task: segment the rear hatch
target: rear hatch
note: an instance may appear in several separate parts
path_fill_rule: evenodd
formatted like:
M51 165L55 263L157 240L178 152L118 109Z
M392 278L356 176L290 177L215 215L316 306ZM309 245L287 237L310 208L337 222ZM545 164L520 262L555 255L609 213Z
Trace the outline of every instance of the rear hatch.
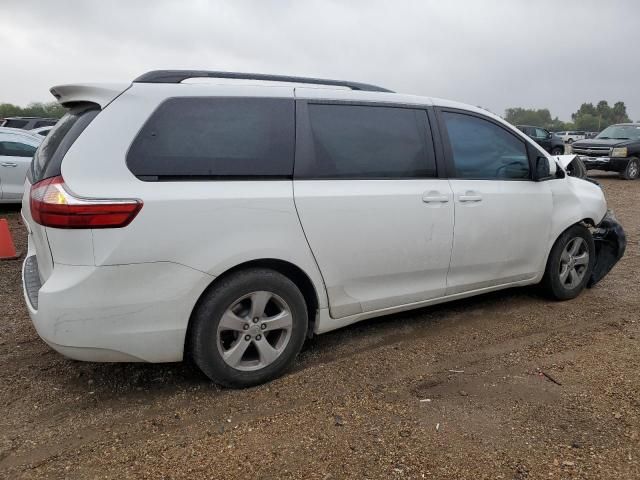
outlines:
M36 255L40 280L43 284L53 272L53 258L48 239L47 229L34 221L31 213L30 202L30 194L31 186L41 181L61 174L61 166L64 156L82 132L100 111L99 105L91 102L83 102L75 104L56 125L45 138L37 150L26 178L22 206L22 215L29 234L29 252Z

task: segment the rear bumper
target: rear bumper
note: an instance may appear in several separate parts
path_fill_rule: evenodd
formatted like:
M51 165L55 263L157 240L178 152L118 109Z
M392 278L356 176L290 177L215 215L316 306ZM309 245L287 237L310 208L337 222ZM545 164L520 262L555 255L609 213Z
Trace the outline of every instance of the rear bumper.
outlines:
M79 360L105 362L137 361L154 362L182 361L186 330L192 310L197 300L213 277L185 266L164 262L109 266L75 266L56 264L51 275L35 293L34 276L38 275L30 255L23 264L23 286L25 299L31 319L40 337L55 350L68 357Z
M588 170L595 169L601 170L618 171L624 171L627 165L629 158L593 157L578 155L578 156Z

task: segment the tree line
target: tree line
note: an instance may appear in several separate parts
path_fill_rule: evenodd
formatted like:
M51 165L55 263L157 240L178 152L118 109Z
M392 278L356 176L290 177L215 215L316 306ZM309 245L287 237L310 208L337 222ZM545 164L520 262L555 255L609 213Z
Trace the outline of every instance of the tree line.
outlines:
M67 110L65 108L56 102L42 103L44 102L33 102L24 107L22 107L8 103L0 103L0 119L3 118L18 116L38 117L55 118L61 118Z
M572 121L566 122L559 120L557 116L553 119L549 109L529 109L517 107L506 109L504 119L515 125L530 125L543 127L551 131L557 131L574 130L599 132L611 124L630 122L624 102L618 101L611 107L606 100L601 100L595 106L591 103L583 103L577 111L571 115Z

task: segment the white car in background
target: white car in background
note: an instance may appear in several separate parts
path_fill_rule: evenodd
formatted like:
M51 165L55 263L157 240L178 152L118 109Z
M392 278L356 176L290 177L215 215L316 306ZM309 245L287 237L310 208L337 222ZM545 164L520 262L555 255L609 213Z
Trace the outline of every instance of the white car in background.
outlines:
M30 130L28 131L31 133L39 135L43 137L47 135L51 130L54 126L43 126L45 127L41 127Z
M25 130L14 128L0 127L0 203L20 203L22 200L25 178L35 152L37 148L42 141L43 137Z
M39 147L26 182L22 214L29 233L28 250L23 269L24 293L29 313L40 336L55 350L77 360L175 362L189 355L211 379L228 386L250 386L275 378L291 366L306 338L370 318L511 287L541 283L552 298L564 300L576 297L601 270L592 227L608 219L604 192L594 183L568 176L558 162L522 132L486 110L450 101L395 93L379 87L351 82L223 72L155 71L122 85L64 85L51 90L60 103L71 108ZM207 83L182 83L193 78L209 79ZM219 84L218 78L244 80Z
M564 142L570 144L576 141L586 139L586 131L562 131L560 132L555 132L556 136L561 138Z

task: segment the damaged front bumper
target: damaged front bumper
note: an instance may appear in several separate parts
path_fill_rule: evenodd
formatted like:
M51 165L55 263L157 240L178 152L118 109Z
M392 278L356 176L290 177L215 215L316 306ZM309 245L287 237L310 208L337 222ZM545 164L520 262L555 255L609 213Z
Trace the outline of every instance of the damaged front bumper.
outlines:
M610 210L596 227L592 234L594 240L596 257L591 276L586 286L590 288L599 282L613 267L623 257L626 247L626 236L623 228Z

